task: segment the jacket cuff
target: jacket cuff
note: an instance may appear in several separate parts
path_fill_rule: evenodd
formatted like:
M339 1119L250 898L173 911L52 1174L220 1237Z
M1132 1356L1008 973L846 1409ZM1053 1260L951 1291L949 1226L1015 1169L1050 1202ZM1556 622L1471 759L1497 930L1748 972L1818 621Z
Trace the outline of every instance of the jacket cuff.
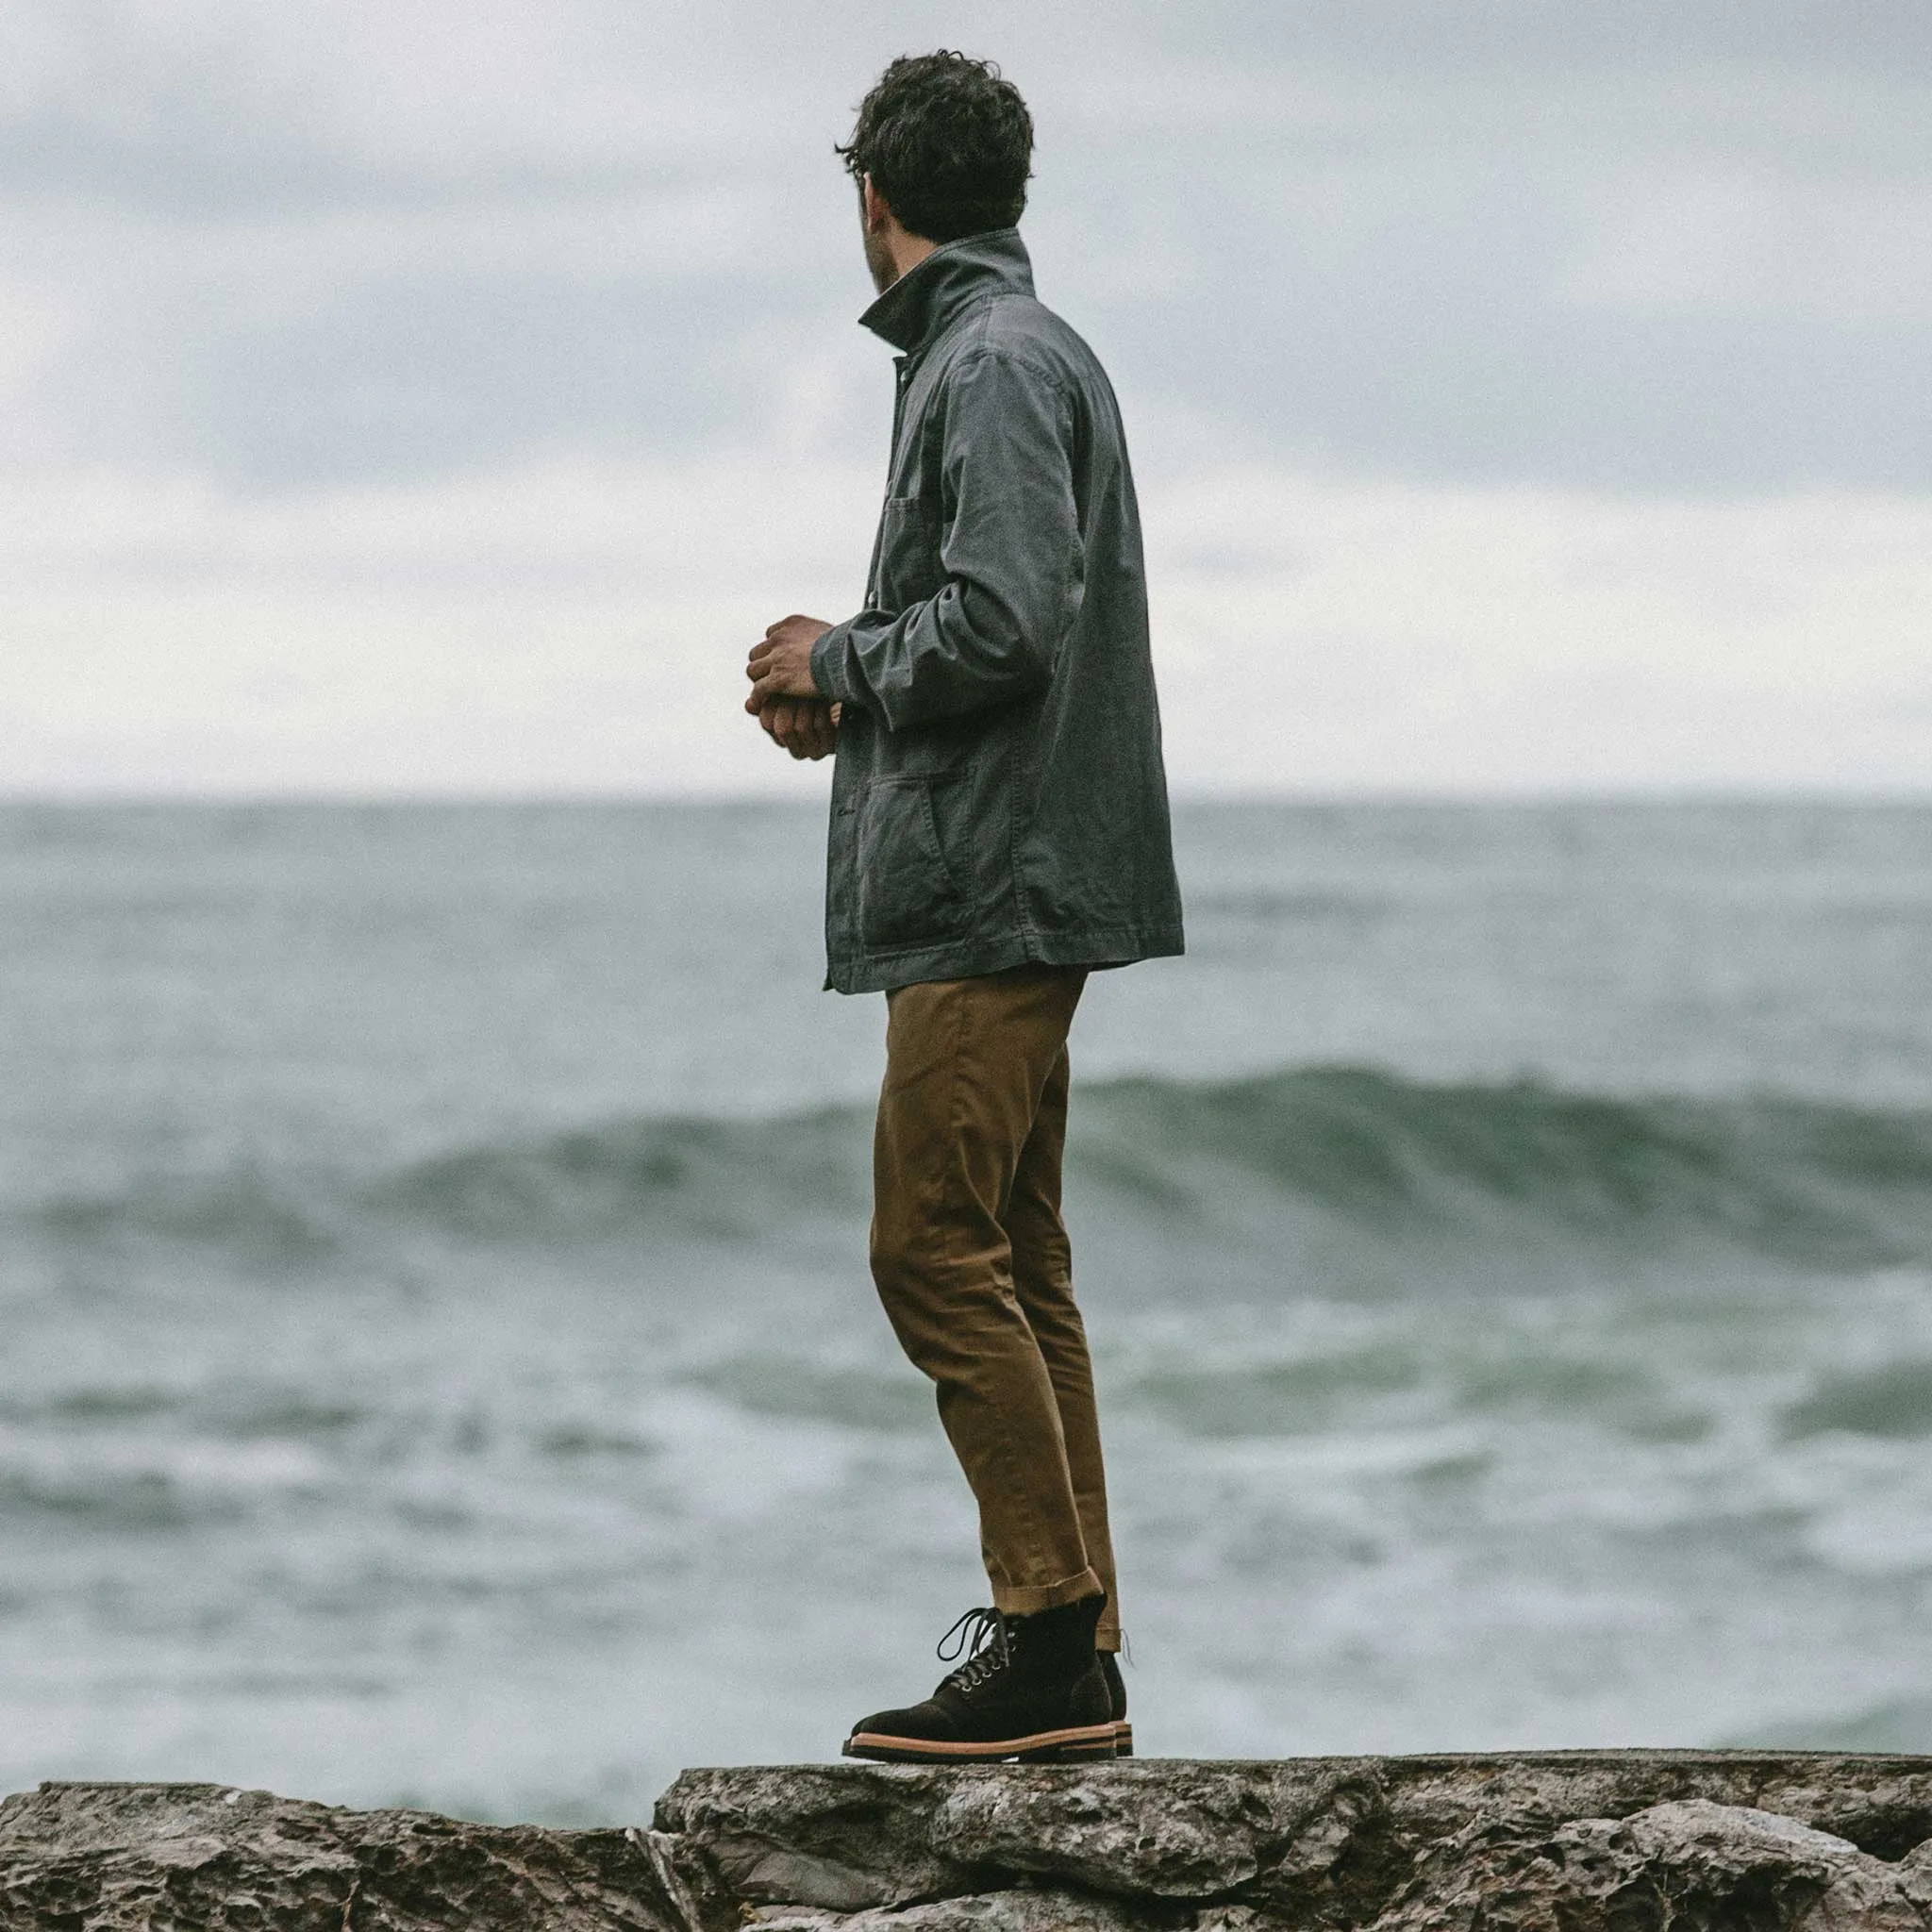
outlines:
M833 625L815 641L809 658L812 678L822 697L836 702L857 702L847 672L847 658L849 652L849 623Z

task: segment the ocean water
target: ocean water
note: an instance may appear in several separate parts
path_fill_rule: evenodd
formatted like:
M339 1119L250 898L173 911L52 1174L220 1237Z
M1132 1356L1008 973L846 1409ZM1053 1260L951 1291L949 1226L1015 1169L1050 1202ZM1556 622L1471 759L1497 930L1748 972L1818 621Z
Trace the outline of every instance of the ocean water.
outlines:
M682 1764L828 1757L855 1715L931 1687L931 1642L983 1592L969 1506L919 1378L898 1357L864 1274L869 1100L879 1073L884 1003L819 992L820 814L789 807L18 807L0 822L0 1790L52 1776L210 1778L351 1803L414 1802L483 1817L633 1822ZM1168 1755L1756 1742L1932 1749L1932 805L1190 807L1178 821L1191 957L1095 977L1076 1025L1069 1211L1102 1389L1141 1747Z

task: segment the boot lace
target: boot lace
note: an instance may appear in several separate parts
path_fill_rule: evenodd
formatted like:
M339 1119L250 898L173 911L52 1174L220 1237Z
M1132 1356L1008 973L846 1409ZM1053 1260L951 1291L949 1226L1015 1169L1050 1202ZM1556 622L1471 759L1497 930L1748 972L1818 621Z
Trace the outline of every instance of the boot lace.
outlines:
M937 1646L937 1654L943 1662L963 1657L963 1662L943 1680L963 1691L970 1691L1005 1668L1010 1660L1010 1638L1008 1619L995 1608L981 1607L967 1611L951 1627Z

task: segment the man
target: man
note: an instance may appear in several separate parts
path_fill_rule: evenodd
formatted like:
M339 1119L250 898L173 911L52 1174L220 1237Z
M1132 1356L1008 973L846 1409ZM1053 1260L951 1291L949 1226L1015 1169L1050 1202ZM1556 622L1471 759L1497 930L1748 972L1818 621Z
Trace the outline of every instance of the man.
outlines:
M748 708L794 757L835 753L826 912L829 989L888 992L887 1062L874 1141L874 1281L907 1354L936 1384L941 1419L976 1500L993 1604L954 1625L961 1662L925 1702L862 1719L844 1745L847 1756L910 1761L1108 1757L1132 1750L1116 1653L1120 1627L1091 1367L1059 1209L1070 1024L1089 970L1182 951L1136 505L1115 396L1090 348L1033 296L1028 257L1016 230L1030 173L1032 124L1021 96L990 64L944 52L894 60L865 100L844 158L858 186L866 258L880 296L861 321L900 351L891 470L864 610L837 625L793 614L751 652Z

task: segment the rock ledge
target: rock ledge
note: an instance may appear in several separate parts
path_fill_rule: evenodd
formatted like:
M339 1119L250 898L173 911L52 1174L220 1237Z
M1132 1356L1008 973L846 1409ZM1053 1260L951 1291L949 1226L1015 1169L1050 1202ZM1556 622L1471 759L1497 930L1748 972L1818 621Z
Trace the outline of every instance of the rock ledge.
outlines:
M0 1932L428 1932L428 1927L585 1932L1932 1932L1932 1758L1797 1753L1605 1752L1226 1762L1138 1759L1105 1766L950 1769L821 1765L688 1771L659 1801L653 1826L578 1831L472 1824L412 1811L356 1812L218 1786L55 1783L0 1801Z

